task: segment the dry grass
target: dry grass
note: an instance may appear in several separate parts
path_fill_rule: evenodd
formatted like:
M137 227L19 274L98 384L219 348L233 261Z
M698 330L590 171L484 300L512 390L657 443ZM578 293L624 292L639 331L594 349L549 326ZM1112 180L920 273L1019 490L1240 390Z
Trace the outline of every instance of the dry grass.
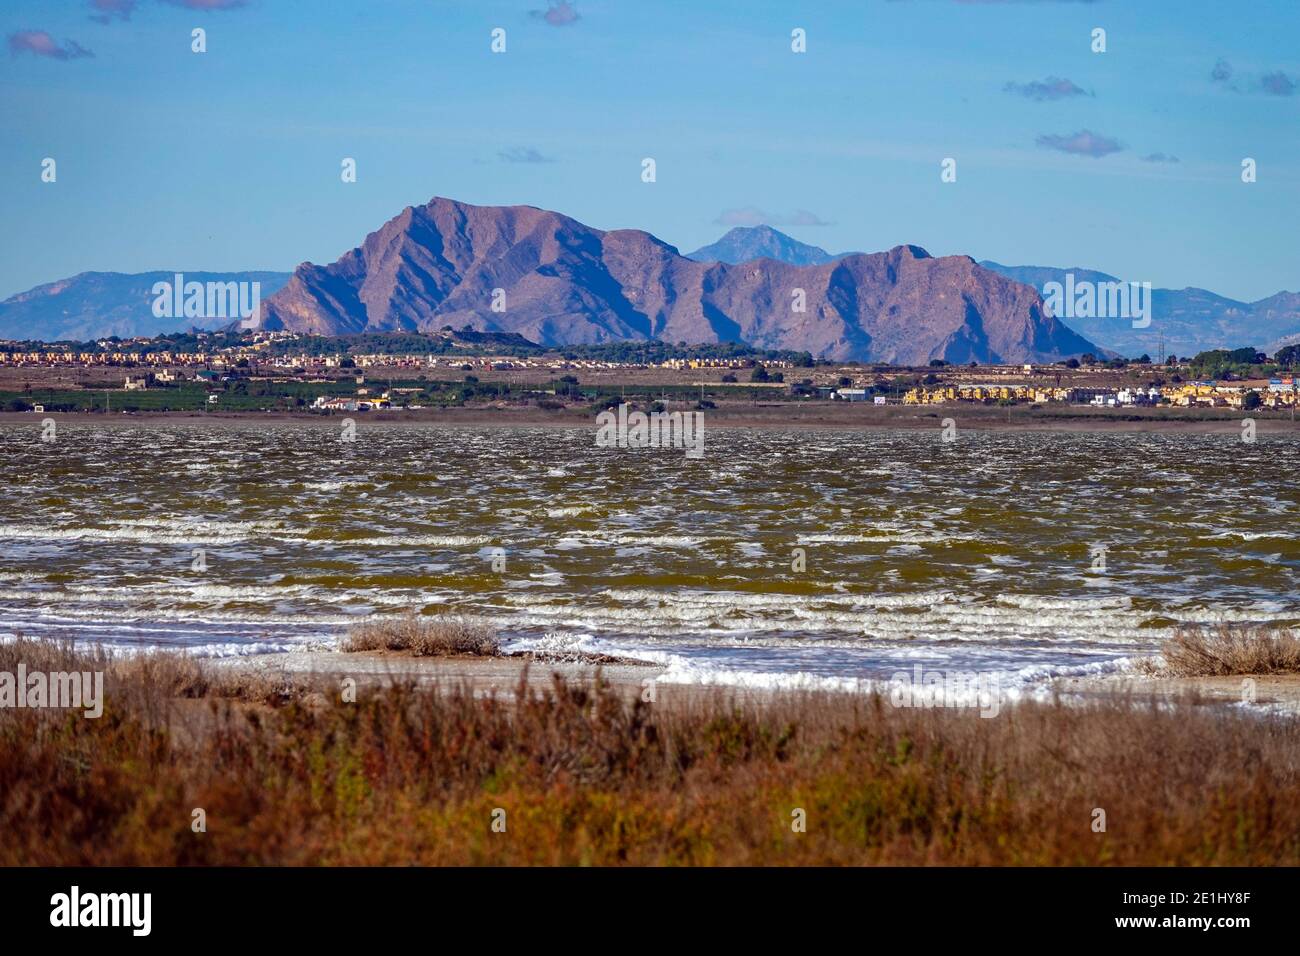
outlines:
M1125 700L1078 706L1021 703L985 720L968 711L896 709L881 697L789 695L760 706L718 694L685 700L675 707L556 681L542 692L521 683L513 699L477 696L467 688L363 687L354 703L342 702L337 685L271 696L269 704L188 694L244 694L237 680L161 656L114 669L103 718L90 721L62 711L0 710L0 864L170 865L175 864L626 864L1295 865L1300 862L1300 722L1289 718L1263 720L1227 708L1162 706ZM80 670L74 651L30 646L0 653L5 664L29 653ZM206 810L207 833L191 831L191 810ZM1106 810L1107 832L1092 831L1094 807ZM507 811L506 833L490 827L497 807ZM806 833L790 827L795 808L806 811Z
M352 628L342 643L342 651L349 652L386 650L410 652L416 656L452 657L457 656L500 656L500 644L492 628L459 616L422 617L408 612L398 617L371 618Z
M90 645L80 648L69 642L49 642L20 636L15 641L0 643L0 671L15 672L19 661L25 663L28 671L103 671L107 695L128 706L141 706L172 698L199 699L228 699L254 703L274 704L305 693L305 686L294 684L281 675L244 669L212 666L180 653L154 652L114 657L99 646Z
M1162 647L1163 665L1152 661L1143 668L1150 674L1178 677L1203 677L1288 674L1300 673L1300 639L1292 632L1266 628L1223 625L1217 628L1181 628Z

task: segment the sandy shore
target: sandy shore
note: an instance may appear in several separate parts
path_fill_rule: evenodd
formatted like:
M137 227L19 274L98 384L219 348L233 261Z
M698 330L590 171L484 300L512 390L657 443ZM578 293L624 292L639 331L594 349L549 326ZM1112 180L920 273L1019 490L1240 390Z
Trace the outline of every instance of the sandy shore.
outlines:
M1266 709L1300 715L1300 674L1183 678L1177 677L1148 677L1133 675L1119 675L1097 678L1061 678L1052 684L1064 694L1079 694L1085 697L1112 696L1146 699L1153 696L1173 702L1197 704L1235 705L1247 700L1253 692L1253 704Z
M641 689L643 682L652 682L665 671L662 667L632 662L609 663L577 660L542 660L523 655L502 657L419 657L404 653L375 651L348 653L327 650L259 654L218 659L212 662L223 666L298 675L353 677L360 683L377 684L411 681L424 685L450 686L466 683L476 690L512 692L526 674L530 686L548 685L554 672L568 679L593 681L598 670L614 685Z
M550 685L556 673L572 684L591 685L599 677L627 697L654 695L655 703L684 704L721 691L735 698L763 702L785 696L806 696L806 691L689 685L661 682L665 669L658 665L625 661L613 663L576 660L539 659L530 656L434 658L382 652L299 651L220 659L219 666L245 668L258 672L333 679L354 678L360 688L410 681L425 687L451 688L467 686L477 693L511 697L524 679L530 688L540 690ZM1066 698L1160 700L1173 704L1230 706L1243 702L1247 677L1168 678L1133 675L1116 675L1096 678L1060 678L1044 686ZM1300 714L1300 675L1253 676L1254 705L1281 713Z
M476 694L491 694L507 698L514 696L523 680L530 689L539 691L552 685L554 674L563 678L568 684L590 686L599 678L625 697L652 697L655 703L685 704L712 694L715 688L657 682L665 672L664 667L648 663L542 659L526 655L493 658L481 657L433 658L386 652L297 651L226 658L213 662L225 667L246 668L255 672L340 681L352 677L360 688L411 682L423 687L441 689L469 688ZM735 689L732 697L757 700L770 699L775 691Z

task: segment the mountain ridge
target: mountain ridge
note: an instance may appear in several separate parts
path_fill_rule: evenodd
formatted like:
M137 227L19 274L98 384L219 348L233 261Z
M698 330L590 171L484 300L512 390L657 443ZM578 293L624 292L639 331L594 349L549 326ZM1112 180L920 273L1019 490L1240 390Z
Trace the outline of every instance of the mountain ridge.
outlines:
M803 267L767 258L735 265L691 260L667 243L639 229L597 230L561 214L529 206L477 206L437 197L425 205L406 207L329 266L301 263L285 287L262 303L262 326L326 335L367 331L420 331L449 325L518 333L543 345L594 344L607 341L652 339L697 343L738 341L755 347L807 351L820 358L921 364L931 360L997 362L1048 361L1099 349L1046 313L1036 290L982 268L969 256L932 257L918 246L903 245L882 253L850 255Z
M1132 356L1145 352L1156 356L1162 345L1166 354L1189 355L1212 348L1259 347L1272 354L1280 347L1300 341L1300 293L1283 291L1254 302L1239 301L1192 285L1183 289L1152 289L1154 323L1145 329L1134 329L1125 320L1057 317L1063 325L1105 351ZM127 337L222 326L226 319L154 318L150 307L154 282L172 280L174 271L131 273L89 271L43 284L0 301L0 338L86 341L112 336ZM768 259L792 265L823 265L863 253L832 254L819 247L802 243L768 225L732 228L716 242L681 257L696 262L736 265ZM987 259L977 263L984 268L1042 291L1047 282L1064 282L1068 272L1078 281L1119 282L1116 276L1083 267L1009 266ZM294 273L251 270L240 272L188 272L187 277L201 282L260 281L265 299L287 284ZM660 250L681 256L676 247L638 230L613 230L600 235L650 236ZM483 208L530 209L535 216L560 215L532 206ZM573 229L588 228L568 217L561 217ZM300 268L328 269L305 262ZM621 330L634 337L638 334L634 328ZM364 311L359 299L351 307Z

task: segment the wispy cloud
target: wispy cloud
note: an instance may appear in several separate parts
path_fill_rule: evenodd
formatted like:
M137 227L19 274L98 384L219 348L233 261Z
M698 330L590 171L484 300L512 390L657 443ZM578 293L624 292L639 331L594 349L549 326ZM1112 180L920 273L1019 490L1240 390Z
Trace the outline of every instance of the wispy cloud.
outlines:
M752 206L723 210L715 220L715 224L727 226L754 226L763 225L793 227L827 226L832 224L808 210L796 210L789 214L777 214L769 213Z
M1295 95L1300 88L1300 80L1280 70L1276 70L1262 74L1255 78L1248 77L1241 81L1234 81L1234 68L1225 58L1219 58L1210 72L1210 81L1218 86L1236 93L1251 93L1256 92L1272 96L1289 97Z
M58 44L48 32L37 30L22 30L9 35L8 42L11 53L15 55L26 52L36 55L58 60L68 60L93 57L93 52L72 40L65 40L63 45Z
M566 26L571 25L580 19L580 15L574 5L567 0L558 0L558 2L550 2L546 10L531 10L530 14L533 18L540 19L553 26Z
M499 151L497 155L501 162L523 164L538 164L555 162L553 158L545 156L534 148L520 146Z
M1164 163L1175 164L1180 162L1179 157L1161 152L1155 152L1142 157L1141 162L1154 163Z
M247 0L162 0L168 4L196 11L211 11L236 9L247 5Z
M1277 96L1291 96L1295 94L1297 87L1297 82L1286 74L1280 71L1275 71L1264 75L1261 79L1261 89L1267 94Z
M1094 160L1123 150L1123 143L1090 130L1080 130L1069 135L1059 135L1055 133L1045 133L1034 141L1046 150L1055 150L1072 153L1076 156L1092 156Z
M1090 96L1094 95L1079 86L1069 79L1050 76L1043 80L1024 83L1009 81L1003 86L1003 92L1015 94L1038 101L1053 101L1078 96Z
M115 18L125 21L129 20L137 4L137 0L90 0L89 6L93 12L89 19L107 25Z
M1043 134L1037 137L1036 142L1038 146L1071 154L1099 158L1121 151L1125 147L1113 138L1091 132L1085 129L1069 135Z

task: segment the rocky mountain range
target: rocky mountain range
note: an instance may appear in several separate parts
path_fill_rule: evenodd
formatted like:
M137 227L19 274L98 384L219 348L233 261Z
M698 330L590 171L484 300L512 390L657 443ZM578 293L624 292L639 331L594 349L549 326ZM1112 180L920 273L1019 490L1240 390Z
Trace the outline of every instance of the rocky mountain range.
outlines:
M627 229L602 232L561 214L528 206L491 207L435 198L426 205L408 207L331 265L301 264L282 290L262 302L262 327L326 335L382 331L431 331L447 326L518 333L543 345L580 344L632 339L695 343L739 341L756 347L807 351L820 358L923 364L931 360L995 362L1048 361L1099 349L1046 313L1035 289L983 268L967 256L934 257L909 244L876 254L853 254L819 264L794 265L769 258L737 264L694 261L647 232Z
M265 325L334 334L357 331L462 327L516 333L544 345L640 339L692 342L735 340L762 347L804 349L828 358L892 361L1038 360L1082 352L1191 355L1206 349L1254 346L1269 352L1300 341L1300 293L1283 292L1249 304L1197 288L1152 290L1152 324L1142 329L1123 319L1064 316L1048 321L1042 302L1016 285L1028 285L1040 295L1049 282L1117 282L1116 277L1095 270L977 263L963 256L934 258L912 245L881 253L835 255L766 226L739 227L686 257L648 233L632 230L601 232L559 214L528 207L478 207L437 198L425 206L408 208L331 266L304 264L294 272L184 273L196 282L260 282ZM89 272L43 285L0 302L0 339L84 340L226 326L227 318L155 317L151 307L154 283L173 280L173 272L122 273ZM806 312L794 312L794 289L804 289ZM491 299L495 288L503 293L496 312Z

